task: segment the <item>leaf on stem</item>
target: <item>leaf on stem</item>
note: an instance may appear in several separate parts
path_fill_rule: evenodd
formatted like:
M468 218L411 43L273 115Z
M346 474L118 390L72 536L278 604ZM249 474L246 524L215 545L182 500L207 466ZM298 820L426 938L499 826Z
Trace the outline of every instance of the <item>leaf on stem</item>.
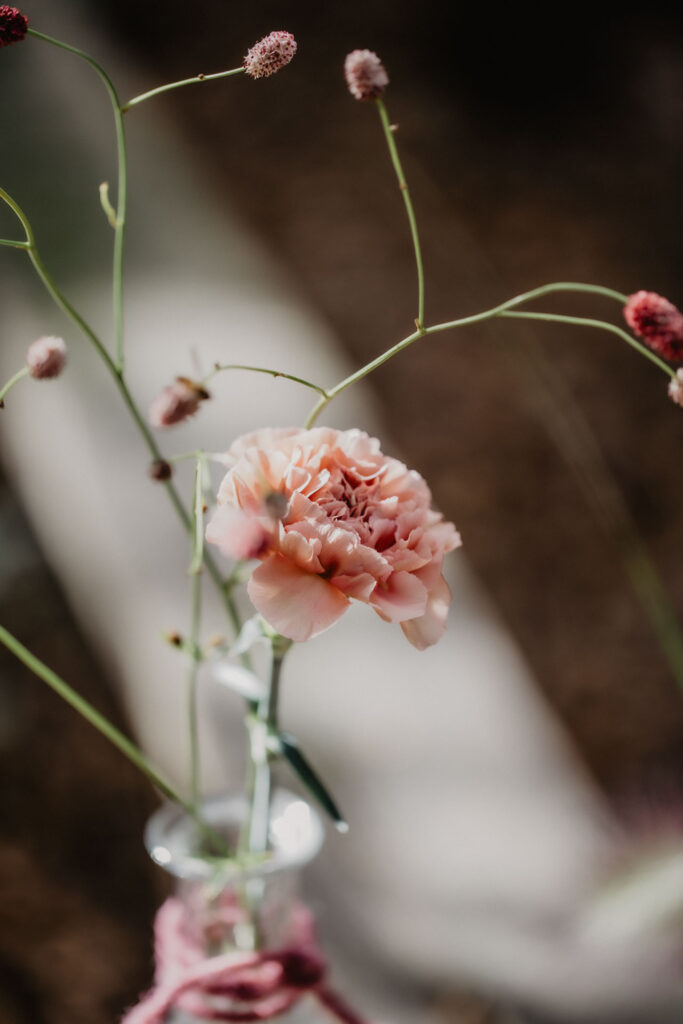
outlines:
M343 832L348 831L348 825L329 791L300 749L298 742L291 734L279 732L275 738L279 752L289 764L304 785L332 820L338 831Z

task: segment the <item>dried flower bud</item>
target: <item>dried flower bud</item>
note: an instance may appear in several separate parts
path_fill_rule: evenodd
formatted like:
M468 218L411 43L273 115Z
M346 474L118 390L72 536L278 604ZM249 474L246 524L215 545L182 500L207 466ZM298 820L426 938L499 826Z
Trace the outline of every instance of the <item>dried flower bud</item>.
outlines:
M46 336L38 339L30 345L27 351L26 360L30 375L36 379L50 379L58 376L65 366L67 350L63 339L56 337Z
M683 314L668 300L653 292L640 291L630 296L624 310L624 318L636 335L644 340L649 347L666 359L673 361L683 360Z
M163 390L152 403L149 410L149 420L154 427L165 428L184 421L196 413L201 401L208 399L210 395L202 386L187 378L178 377L174 383Z
M293 35L287 31L277 30L264 37L248 50L243 62L244 69L249 76L255 79L268 77L287 65L294 58L297 48L297 44Z
M28 20L26 16L20 12L17 8L6 5L0 5L0 48L23 40L27 34Z
M683 368L676 371L676 377L671 379L668 388L668 394L672 401L680 406L683 406Z
M354 50L346 56L344 66L345 78L349 89L354 98L363 101L380 98L385 88L389 83L389 78L386 71L377 54L372 51L366 50Z
M156 481L165 482L171 479L173 473L173 469L169 462L163 459L156 459L148 466L148 474L150 478Z
M165 638L168 643L173 646L178 647L182 646L183 642L183 638L179 632L175 631L170 631L165 634Z

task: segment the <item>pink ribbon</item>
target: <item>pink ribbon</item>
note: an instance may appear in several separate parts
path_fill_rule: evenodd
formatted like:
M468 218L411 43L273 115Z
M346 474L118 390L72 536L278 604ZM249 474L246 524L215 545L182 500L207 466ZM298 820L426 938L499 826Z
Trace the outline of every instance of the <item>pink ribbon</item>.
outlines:
M285 948L252 952L236 952L206 957L199 943L186 927L186 911L182 902L172 896L160 907L155 920L155 985L123 1019L122 1024L163 1024L165 1015L175 1005L200 1019L227 1022L256 1022L272 1019L289 1010L305 993L311 993L341 1024L370 1024L347 1005L344 1000L325 985L326 963L315 941L312 915L301 903L295 908L292 943ZM242 1008L229 1007L229 1000L243 1002Z

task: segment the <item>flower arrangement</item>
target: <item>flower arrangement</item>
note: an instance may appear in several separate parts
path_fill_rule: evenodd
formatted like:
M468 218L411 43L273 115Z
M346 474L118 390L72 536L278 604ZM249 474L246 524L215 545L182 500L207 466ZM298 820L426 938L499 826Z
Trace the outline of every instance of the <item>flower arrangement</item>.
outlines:
M669 300L646 290L629 296L606 286L557 281L505 300L490 309L431 324L425 313L425 283L417 221L384 97L390 79L377 53L357 49L346 56L344 74L351 97L375 108L405 208L415 259L417 289L414 328L401 340L339 382L327 387L274 368L239 364L217 365L205 379L178 378L161 388L146 415L135 403L128 382L123 324L123 274L127 204L126 118L135 108L170 90L244 74L255 81L278 73L296 56L297 43L289 31L275 30L249 48L240 67L165 84L122 103L108 75L92 57L31 27L21 10L0 6L0 46L32 41L58 47L89 63L111 98L118 148L118 185L115 206L105 185L100 188L101 207L113 234L114 347L110 350L60 289L38 251L30 215L0 186L0 197L15 216L25 237L2 239L0 244L26 254L55 304L97 352L138 429L149 456L149 476L167 490L171 505L189 534L190 622L189 636L169 638L188 660L190 760L187 791L181 793L128 738L119 732L1 625L0 641L136 764L163 794L196 821L202 855L217 874L254 867L268 857L272 767L283 758L341 831L347 826L330 791L294 741L280 730L277 708L287 650L331 628L354 601L368 605L384 622L399 624L406 640L420 651L438 642L446 627L450 596L443 574L444 557L461 545L457 530L433 508L429 488L420 474L382 452L380 442L359 429L340 431L317 422L336 397L401 352L431 336L493 319L530 319L605 330L666 374L670 399L683 405L683 377L668 364L683 360L683 316ZM165 905L157 921L157 947L164 950L155 990L125 1017L128 1024L154 1024L176 1004L203 1018L232 1020L268 1019L285 1013L307 992L313 992L332 1015L347 1022L361 1020L324 984L324 970L308 915L302 910L288 947L269 947L261 933L262 896L245 885L240 913L241 942L210 957L190 941L178 903ZM234 845L205 818L198 767L197 680L200 663L219 656L231 660L235 688L245 695L245 723L250 739L250 768L246 791L249 811ZM213 375L236 370L282 377L316 394L310 413L303 425L272 425L232 441L226 453L166 454L156 436L202 413ZM44 336L28 345L26 361L0 390L0 402L11 417L10 391L27 377L42 381L57 378L67 367L67 345L60 337ZM612 321L528 309L545 296L570 292L596 296L617 304L630 332ZM207 576L219 590L233 638L212 650L202 637L202 586ZM192 494L182 495L174 482L174 467L185 458L196 465ZM254 644L265 643L271 653L268 678L259 678L250 659ZM235 595L245 587L255 614L243 622ZM210 1001L219 992L238 1002L241 1008L218 1007ZM214 465L226 472L214 493L210 470Z

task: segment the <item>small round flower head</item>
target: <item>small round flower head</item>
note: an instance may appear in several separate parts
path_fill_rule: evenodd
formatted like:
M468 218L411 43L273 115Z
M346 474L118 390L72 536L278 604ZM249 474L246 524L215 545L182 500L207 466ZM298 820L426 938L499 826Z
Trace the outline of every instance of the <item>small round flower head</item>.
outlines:
M151 479L156 481L163 482L170 480L173 474L173 469L170 463L163 459L158 459L149 464L148 470L148 474Z
M57 377L65 366L67 352L65 343L62 338L47 336L38 339L31 344L27 350L26 361L30 376L36 379L47 379Z
M20 12L17 8L6 5L0 5L0 48L23 40L26 36L28 25L28 20L26 16Z
M674 403L683 407L683 368L676 371L676 377L671 379L669 384L668 391L669 396Z
M344 70L345 78L349 89L354 98L362 101L380 98L389 82L389 78L386 71L377 54L372 51L366 49L352 51L345 57Z
M277 30L270 33L252 46L248 51L243 62L244 69L249 76L255 79L268 77L287 65L294 58L297 48L297 44L293 34L283 30Z
M211 396L202 386L187 378L178 377L174 383L166 387L151 404L149 411L149 419L152 425L157 428L165 428L182 422L195 414L201 402Z
M642 290L630 296L624 310L625 320L637 336L643 339L649 347L666 359L672 361L683 361L683 315L670 301L655 293Z

